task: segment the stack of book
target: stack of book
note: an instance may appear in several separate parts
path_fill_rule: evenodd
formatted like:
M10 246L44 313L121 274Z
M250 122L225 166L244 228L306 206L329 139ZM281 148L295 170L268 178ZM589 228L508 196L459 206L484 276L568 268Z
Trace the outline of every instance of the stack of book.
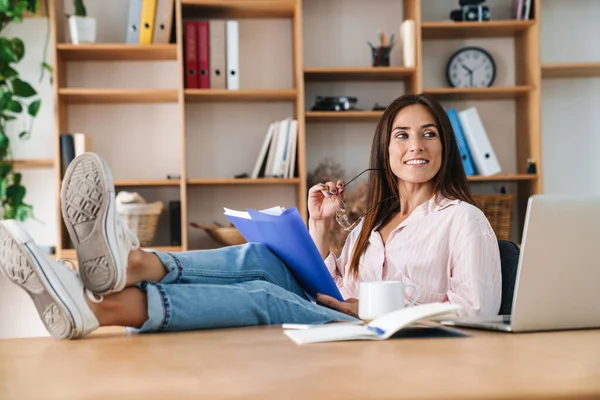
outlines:
M129 9L126 42L132 44L166 44L170 42L173 25L173 20L174 0L130 0Z
M238 21L232 20L185 20L184 28L185 88L204 89L239 89L239 32Z
M470 176L478 174L484 176L496 175L502 171L484 126L475 107L471 107L459 112L452 108L446 110L452 126L459 150L464 170L466 175Z
M298 121L294 119L289 118L271 123L268 129L252 173L251 178L293 178L296 174L298 126Z

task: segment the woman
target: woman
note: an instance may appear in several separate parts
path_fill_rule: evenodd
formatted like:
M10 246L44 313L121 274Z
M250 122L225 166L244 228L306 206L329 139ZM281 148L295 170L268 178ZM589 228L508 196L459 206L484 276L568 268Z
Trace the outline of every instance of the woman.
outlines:
M343 303L324 295L317 296L318 304L311 303L284 263L264 246L253 243L214 250L173 253L140 250L138 240L125 226L115 211L114 185L108 168L96 154L84 154L71 162L63 180L61 203L64 221L77 251L80 273L43 255L17 221L0 221L0 267L10 280L28 292L50 334L57 338L70 339L83 337L101 326L124 326L140 332L160 332L266 324L297 323L318 323L336 320L353 320L357 313L358 282L362 280L398 279L415 284L420 290L419 302L444 301L461 304L465 314L497 313L500 301L500 261L496 237L484 216L472 203L450 124L442 107L429 97L418 95L404 95L392 103L385 112L376 130L371 155L371 167L378 171L370 187L372 209L349 235L339 259L329 253L327 238L336 213L341 214L343 182L319 184L309 190L310 233L345 299Z

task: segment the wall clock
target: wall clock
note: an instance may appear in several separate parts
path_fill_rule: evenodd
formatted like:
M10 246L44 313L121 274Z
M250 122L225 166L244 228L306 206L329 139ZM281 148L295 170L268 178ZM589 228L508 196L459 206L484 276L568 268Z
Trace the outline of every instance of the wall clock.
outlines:
M453 87L487 87L491 86L495 79L496 73L496 64L491 54L482 48L473 46L469 46L460 49L451 56L446 67L446 76L448 84Z

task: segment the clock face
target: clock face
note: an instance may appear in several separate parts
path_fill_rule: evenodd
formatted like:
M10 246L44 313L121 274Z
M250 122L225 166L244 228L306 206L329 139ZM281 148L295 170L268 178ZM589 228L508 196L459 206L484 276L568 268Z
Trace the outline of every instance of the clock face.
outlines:
M453 87L489 87L494 82L496 71L495 63L491 55L483 49L478 47L467 47L461 49L454 53L448 62L446 69L446 73L448 84Z

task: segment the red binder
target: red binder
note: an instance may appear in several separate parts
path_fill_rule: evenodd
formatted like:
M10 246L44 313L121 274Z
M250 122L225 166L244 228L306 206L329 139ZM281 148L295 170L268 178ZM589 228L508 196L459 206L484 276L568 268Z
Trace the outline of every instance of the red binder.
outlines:
M209 45L210 41L209 38L209 21L200 21L198 24L198 66L199 88L210 88L210 69L209 56L210 50Z
M197 21L185 21L185 65L186 69L185 76L185 88L199 88L198 69L198 48L197 44L198 32Z

